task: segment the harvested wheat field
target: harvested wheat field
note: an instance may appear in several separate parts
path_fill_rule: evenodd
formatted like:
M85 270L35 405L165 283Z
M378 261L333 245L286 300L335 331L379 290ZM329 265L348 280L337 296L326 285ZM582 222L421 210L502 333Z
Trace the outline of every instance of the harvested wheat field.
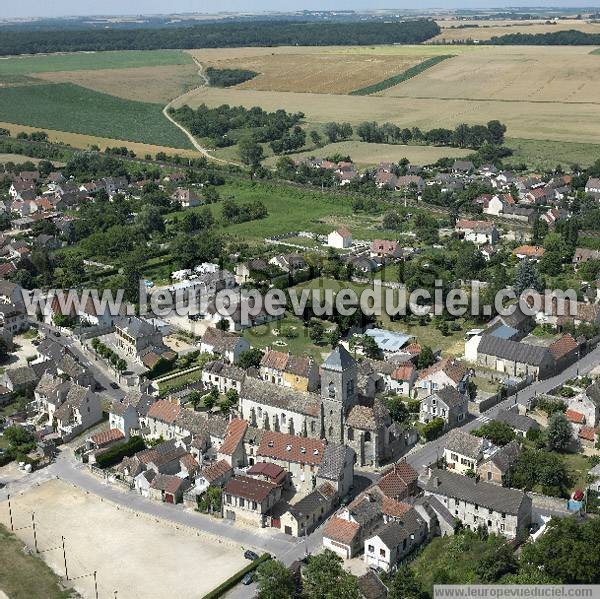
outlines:
M417 77L381 92L386 96L421 98L455 98L479 100L565 102L600 102L600 55L590 54L590 47L509 46L487 47L475 52L465 53L432 67Z
M202 81L198 75L198 67L192 63L187 65L175 65L111 69L64 71L41 73L37 74L36 78L55 83L71 83L104 93L127 99L155 103L166 103L172 99L202 84Z
M377 165L381 162L397 162L406 157L413 164L427 165L431 164L444 157L455 158L463 157L472 152L471 150L445 147L391 144L364 143L357 141L346 141L326 145L318 150L298 153L289 156L299 159L314 156L322 156L338 154L351 156L353 161L361 167ZM267 159L267 164L275 164L278 158L274 156Z
M203 88L186 94L177 101L177 105L187 104L194 107L204 103L210 106L216 106L226 103L233 106L242 105L248 108L258 106L271 111L282 108L292 112L303 111L309 123L324 123L330 121L346 121L356 124L366 120L389 122L408 127L416 126L426 129L437 127L453 127L461 123L482 124L497 118L508 126L507 135L514 138L583 142L596 144L600 138L600 103L567 104L558 102L446 99L416 99L408 97L329 95L258 91L254 90ZM449 64L455 59L444 61Z
M53 130L45 128L28 126L5 122L0 122L0 128L5 128L9 130L12 136L16 136L20 132L30 133L43 130L48 133L49 141L59 143L63 143L79 149L87 149L93 146L97 146L102 150L108 147L126 147L134 152L138 156L143 157L147 154L154 156L160 152L170 155L177 155L194 158L199 156L197 151L190 149L179 149L175 148L114 139Z
M600 23L592 23L575 19L562 19L555 22L542 20L532 21L507 20L503 21L491 20L478 20L474 21L462 20L437 20L438 24L442 27L442 32L427 43L433 43L475 40L484 41L489 40L493 37L519 33L524 34L534 34L553 33L558 31L575 30L587 33L600 33Z
M189 52L205 66L224 69L241 68L258 72L258 76L237 86L238 89L250 89L264 91L300 92L323 94L346 94L352 91L375 83L403 72L428 57L439 53L423 46L399 46L394 53L379 47L367 47L361 52L351 52L349 48L317 48L303 47L263 48L241 48L216 50L195 50Z

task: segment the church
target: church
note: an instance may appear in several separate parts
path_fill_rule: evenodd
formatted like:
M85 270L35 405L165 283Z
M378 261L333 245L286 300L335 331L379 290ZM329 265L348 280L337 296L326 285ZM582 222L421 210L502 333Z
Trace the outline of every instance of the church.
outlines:
M356 452L358 466L379 466L383 463L400 457L416 440L413 432L392 421L388 410L379 398L369 400L359 395L357 362L343 346L339 345L328 357L320 368L320 394L283 387L247 376L240 393L240 416L259 429L272 430L309 437L324 439L331 443L342 443L352 448Z

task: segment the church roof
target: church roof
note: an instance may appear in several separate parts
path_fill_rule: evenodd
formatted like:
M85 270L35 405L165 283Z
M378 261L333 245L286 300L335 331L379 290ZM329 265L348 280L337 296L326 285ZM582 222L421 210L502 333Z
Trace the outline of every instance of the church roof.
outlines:
M326 359L322 366L325 369L337 371L341 372L355 365L355 360L343 346L339 345Z

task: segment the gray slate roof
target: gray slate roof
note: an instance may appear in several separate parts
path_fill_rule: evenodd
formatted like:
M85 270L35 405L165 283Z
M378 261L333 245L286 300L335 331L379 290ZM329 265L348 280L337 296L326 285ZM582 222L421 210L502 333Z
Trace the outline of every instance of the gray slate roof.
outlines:
M323 368L340 372L354 366L355 364L355 360L347 350L343 346L339 345L326 359L322 366Z
M345 464L349 461L352 463L354 462L354 451L350 448L344 445L335 443L331 443L326 446L317 474L317 478L324 478L328 480L338 481L342 478Z
M530 365L539 366L546 360L553 360L548 348L518 342L489 335L483 335L478 348L479 353Z
M261 404L274 406L292 411L298 413L309 415L314 417L318 416L320 408L320 399L318 395L312 393L300 391L284 387L257 379L251 377L247 377L244 382L240 394L241 398L251 400Z
M499 410L494 419L499 422L503 422L515 430L526 432L533 428L538 430L539 425L535 420L525 415L518 414L516 410L511 409L509 410Z
M489 461L496 465L501 472L506 473L518 457L520 452L519 444L513 440L491 456Z
M450 408L458 408L464 406L467 402L466 397L453 387L448 386L436 391L433 395L435 395L441 400Z
M523 491L503 487L493 484L482 482L476 482L471 478L447 471L434 469L430 478L425 486L425 492L450 497L489 508L497 512L517 515L523 502L530 500Z
M445 449L475 459L479 457L482 451L483 439L457 429L453 429L448 435L444 445Z

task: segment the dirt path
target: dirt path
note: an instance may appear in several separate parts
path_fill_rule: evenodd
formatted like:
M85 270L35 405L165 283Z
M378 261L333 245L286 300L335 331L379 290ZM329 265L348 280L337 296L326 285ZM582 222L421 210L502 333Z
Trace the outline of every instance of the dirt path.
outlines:
M238 166L242 166L239 162L231 161L213 156L208 148L202 146L195 138L192 133L170 116L169 109L183 96L180 96L170 101L163 109L163 113L166 118L186 135L196 150L209 159L224 164L230 164ZM195 89L199 89L209 85L209 81L204 72L202 64L192 55L192 58L199 69L198 72L199 77L202 79L203 83ZM188 93L195 90L188 90Z

